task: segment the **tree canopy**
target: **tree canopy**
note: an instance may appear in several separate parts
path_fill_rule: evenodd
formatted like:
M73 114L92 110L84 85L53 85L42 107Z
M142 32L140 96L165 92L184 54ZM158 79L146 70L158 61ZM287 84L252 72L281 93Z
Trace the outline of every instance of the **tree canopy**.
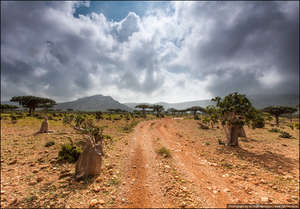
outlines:
M297 109L293 107L283 106L268 106L261 110L264 112L266 112L274 116L275 117L277 126L279 125L279 116L283 114L291 114L297 111Z
M29 113L32 114L36 108L45 107L51 107L55 105L56 103L54 100L47 98L38 97L34 96L14 96L16 97L12 97L10 101L13 102L17 102L22 106L25 108L29 108Z

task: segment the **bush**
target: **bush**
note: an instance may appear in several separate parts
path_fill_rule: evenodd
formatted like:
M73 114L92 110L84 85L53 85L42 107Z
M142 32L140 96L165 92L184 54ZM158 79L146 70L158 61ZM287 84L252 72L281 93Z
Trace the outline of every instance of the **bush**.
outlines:
M157 152L159 154L164 156L165 158L170 157L171 157L171 153L170 150L164 147L160 148Z
M69 162L69 163L73 163L77 161L79 157L81 152L82 152L80 148L68 143L69 144L66 144L62 145L61 149L58 154L58 161Z
M292 137L288 132L282 131L280 135L279 136L279 137L284 138L292 138Z
M271 128L273 129L269 130L269 132L279 133L280 131L280 130L276 128Z
M55 144L54 141L50 141L46 143L45 146L45 147L49 147L54 145Z
M125 125L127 126L123 127L123 131L127 132L128 133L132 131L134 127L138 124L138 121L133 121L130 123Z
M296 129L300 129L300 124L299 123L295 123L295 125Z
M263 117L259 117L254 121L253 122L252 127L255 128L264 128L265 124L265 121Z

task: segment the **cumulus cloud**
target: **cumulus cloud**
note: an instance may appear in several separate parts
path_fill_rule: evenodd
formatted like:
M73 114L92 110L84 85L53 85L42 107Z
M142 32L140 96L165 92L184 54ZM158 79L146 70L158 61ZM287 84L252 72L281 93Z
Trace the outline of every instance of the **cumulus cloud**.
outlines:
M93 13L74 17L74 12L83 3L79 2L1 2L1 99L5 100L13 96L30 94L50 97L60 101L65 101L80 97L96 94L110 95L123 102L138 101L154 102L163 100L171 102L202 99L218 95L223 96L235 90L248 94L269 93L298 93L299 81L299 38L299 2L172 2L167 9L153 9L141 17L130 11L124 19L117 21L109 20L101 13ZM88 7L89 2L83 4Z

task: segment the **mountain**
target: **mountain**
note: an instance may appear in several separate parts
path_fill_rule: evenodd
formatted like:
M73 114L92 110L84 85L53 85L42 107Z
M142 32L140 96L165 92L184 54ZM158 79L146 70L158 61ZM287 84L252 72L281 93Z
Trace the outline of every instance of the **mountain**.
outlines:
M132 109L125 105L120 103L109 96L97 95L96 95L88 97L80 98L74 101L69 102L59 103L53 108L57 109L61 109L63 110L70 109L84 111L98 111L96 110L104 111L108 109L120 109L124 110L131 111Z
M247 96L254 106L259 109L263 108L267 106L276 105L288 106L295 107L297 103L298 105L299 103L299 96L297 95L289 94L286 94L282 95L253 95ZM195 101L190 101L178 103L169 103L163 102L153 103L155 104L162 105L166 109L170 108L181 109L185 109L194 106L198 106L205 107L209 105L215 105L213 104L215 103L210 100L199 100ZM126 105L131 108L134 108L136 105L141 104L145 104L152 105L154 104L146 103L123 103Z

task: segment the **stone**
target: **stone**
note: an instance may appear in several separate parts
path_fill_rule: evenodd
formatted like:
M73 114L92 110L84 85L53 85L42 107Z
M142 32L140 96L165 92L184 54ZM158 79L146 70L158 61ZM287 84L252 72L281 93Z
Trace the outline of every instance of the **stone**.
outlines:
M33 186L38 183L36 181L32 181L28 183L29 186Z
M92 199L91 201L90 199L89 206L92 207L93 207L98 204L98 200L96 199Z
M269 200L269 198L267 197L261 197L261 201L264 202L268 202Z
M229 190L231 189L226 188L222 191L226 193L231 191Z
M43 178L42 177L38 177L36 181L39 182L43 181Z
M35 169L31 172L33 173L37 173L40 172L36 169Z
M16 163L18 161L15 159L13 160L8 163L8 165L12 165Z
M219 192L217 190L213 190L213 193L216 194Z
M105 204L105 201L103 200L99 200L98 203L103 204Z
M102 189L99 187L94 187L93 190L94 192L98 192Z

